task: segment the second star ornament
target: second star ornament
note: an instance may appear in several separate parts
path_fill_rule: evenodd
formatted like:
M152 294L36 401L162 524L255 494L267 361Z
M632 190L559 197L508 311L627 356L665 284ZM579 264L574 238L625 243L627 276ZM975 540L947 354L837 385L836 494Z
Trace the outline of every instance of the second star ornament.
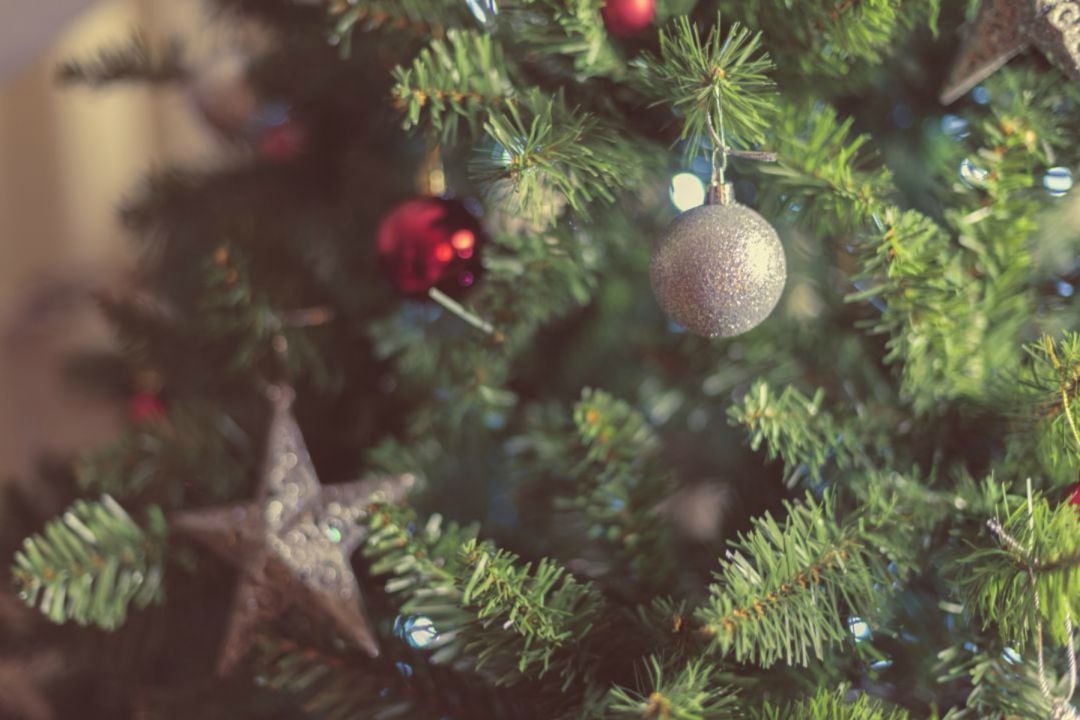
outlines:
M371 501L400 502L415 480L408 475L321 486L291 408L293 389L277 386L269 389L273 410L267 446L267 460L256 502L184 512L170 521L177 532L190 537L239 568L241 574L218 664L218 674L227 674L244 658L255 639L258 626L294 605L309 609L330 621L341 635L374 657L379 654L378 644L364 607L360 589L350 562L350 556L367 534L362 522Z
M667 228L654 247L650 268L652 286L659 305L670 319L692 333L707 337L730 337L748 331L763 321L776 306L786 284L786 261L782 245L774 228L757 212L734 201L730 184L713 188L707 203L682 213Z

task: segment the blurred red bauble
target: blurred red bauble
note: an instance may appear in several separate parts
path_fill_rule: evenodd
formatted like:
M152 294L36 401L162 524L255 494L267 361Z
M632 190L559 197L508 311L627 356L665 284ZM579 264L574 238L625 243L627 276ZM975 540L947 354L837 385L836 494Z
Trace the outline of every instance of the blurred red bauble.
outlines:
M129 402L129 416L133 423L145 423L165 419L166 409L163 403L155 393L142 392L133 396Z
M1080 484L1077 484L1073 489L1069 498L1069 503L1076 507L1080 510Z
M648 28L652 23L656 14L656 0L607 0L601 11L607 30L612 34L618 36L629 36L634 35Z
M457 200L434 197L426 197L406 201L398 205L384 218L377 231L377 251L386 270L396 287L404 294L418 296L425 295L435 287L450 296L461 296L474 285L482 272L480 255L487 236L478 220Z
M295 158L305 149L307 136L304 128L295 122L290 120L280 125L269 128L262 133L257 142L259 154L266 159L276 162L286 162Z

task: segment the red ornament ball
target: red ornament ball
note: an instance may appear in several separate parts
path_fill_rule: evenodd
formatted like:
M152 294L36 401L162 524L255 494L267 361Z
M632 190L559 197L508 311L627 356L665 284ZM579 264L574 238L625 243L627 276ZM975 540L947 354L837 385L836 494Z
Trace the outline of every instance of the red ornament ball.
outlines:
M1076 507L1080 510L1080 484L1077 484L1073 489L1069 498L1069 503Z
M450 296L460 296L469 290L479 278L482 271L480 258L487 236L479 222L466 207L457 200L435 197L425 197L408 200L398 205L384 218L377 231L376 248L384 267L396 287L404 294L418 296L425 295L435 287Z
M656 0L607 0L601 11L606 27L611 34L624 37L634 35L648 28L652 23L656 14Z
M259 137L257 143L259 154L263 157L274 162L285 162L295 159L304 149L306 145L307 135L304 128L295 122L290 120L282 124L268 129Z
M147 392L135 394L129 401L129 416L132 422L139 424L158 421L164 419L166 415L165 405L157 395Z

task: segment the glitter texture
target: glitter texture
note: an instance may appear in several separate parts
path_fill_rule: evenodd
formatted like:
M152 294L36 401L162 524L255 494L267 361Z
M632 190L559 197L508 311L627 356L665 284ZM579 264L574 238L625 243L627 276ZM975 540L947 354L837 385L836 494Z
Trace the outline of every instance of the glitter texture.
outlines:
M1031 45L1035 46L1076 82L1080 82L1080 0L983 0L976 18L972 24L954 63L947 82L941 94L941 103L950 104L961 97L1011 59Z
M756 212L740 203L703 205L683 213L674 220L654 247L651 265L651 281L658 303L671 320L698 335L709 337L729 337L748 331L764 320L776 306L786 282L786 263L782 245L774 228Z
M361 523L372 500L398 502L415 481L411 474L325 486L320 485L302 435L291 411L293 391L286 387L271 388L274 411L269 430L266 464L257 502L181 513L171 519L173 528L199 542L240 569L242 573L218 667L219 674L226 674L242 659L254 641L257 625L283 612L291 603L312 608L332 620L340 633L374 656L379 650L363 606L360 590L350 563L350 555L363 540L367 530Z

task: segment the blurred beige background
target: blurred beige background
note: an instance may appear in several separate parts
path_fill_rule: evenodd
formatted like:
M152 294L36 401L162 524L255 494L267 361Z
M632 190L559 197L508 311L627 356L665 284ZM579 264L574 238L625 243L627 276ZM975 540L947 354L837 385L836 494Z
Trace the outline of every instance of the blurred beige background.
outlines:
M210 27L195 0L116 0L94 3L89 0L0 0L0 478L32 476L34 459L44 450L72 450L108 439L121 409L105 406L61 381L63 358L73 350L108 346L109 335L87 294L93 287L120 285L132 261L132 244L115 222L115 209L147 170L173 159L196 162L213 157L218 147L196 117L183 88L155 89L140 85L121 85L100 90L56 85L55 66L63 59L88 56L100 47L124 43L137 28L152 38L177 34L197 38Z

